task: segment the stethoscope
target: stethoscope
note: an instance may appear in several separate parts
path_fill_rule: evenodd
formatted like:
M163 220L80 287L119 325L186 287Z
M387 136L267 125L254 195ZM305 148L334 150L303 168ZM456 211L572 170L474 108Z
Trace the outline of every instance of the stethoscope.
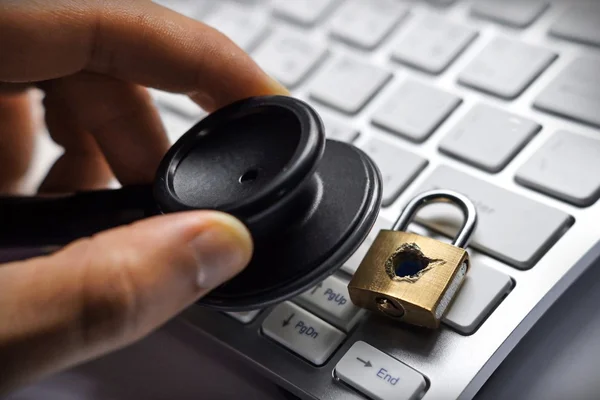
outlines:
M265 96L245 99L218 110L197 123L174 144L163 158L152 185L75 193L58 197L0 197L0 247L48 247L65 245L75 239L157 214L197 209L212 209L230 213L245 223L252 234L255 248L252 260L243 272L199 301L199 305L222 311L241 311L262 308L291 298L307 290L337 270L358 248L372 229L381 207L382 185L380 172L370 158L356 146L326 138L323 122L313 108L301 100L284 96Z

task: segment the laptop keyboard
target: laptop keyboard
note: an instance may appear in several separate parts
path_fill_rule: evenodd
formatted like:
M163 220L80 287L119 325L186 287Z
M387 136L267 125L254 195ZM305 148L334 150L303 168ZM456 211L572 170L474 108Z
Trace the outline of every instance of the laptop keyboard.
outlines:
M368 50L374 50L387 37L398 23L406 14L406 7L394 0L374 0L370 1L358 0L346 0L332 17L330 23L330 33L331 37L339 40L359 49Z
M546 9L549 5L549 2L544 0L505 0L501 1L493 0L480 0L472 6L471 11L474 16L488 19L497 22L519 28L525 28L534 22Z
M580 170L600 171L600 147L597 141L577 135L567 131L559 131L554 134L533 157L524 164L517 172L516 178L519 183L574 205L584 207L591 205L597 200L600 192L600 183L596 174L592 173L586 174L580 174Z
M361 147L373 160L376 164L381 172L383 185L382 201L382 205L387 206L391 205L397 198L423 169L427 166L428 162L425 158L404 149L379 137L373 136L364 141Z
M478 35L476 30L463 25L454 23L440 16L432 14L433 15L424 15L410 28L396 40L392 47L391 56L393 60L432 74L439 74L446 70L450 65Z
M266 373L275 382L303 398L352 399L416 399L469 397L485 379L484 366L501 362L501 347L525 334L519 330L535 307L547 308L545 297L562 279L575 273L572 267L600 237L600 173L600 3L580 1L513 0L423 0L159 0L163 4L220 29L298 97L312 104L322 117L329 138L353 144L364 150L377 164L383 177L383 202L380 215L369 237L337 272L303 294L269 309L237 313L219 313L193 308L184 316L192 325ZM470 244L473 266L437 333L424 332L378 319L351 304L346 286L379 229L390 228L402 208L414 194L436 187L460 191L474 200L479 213L479 224ZM173 141L206 113L184 96L152 91ZM449 242L462 222L462 215L450 205L434 204L420 210L410 230Z
M300 0L296 1L278 1L273 3L273 11L276 16L287 19L292 22L305 26L313 26L328 14L339 1L340 0Z
M596 59L580 57L574 60L541 92L534 102L534 106L542 110L558 114L565 117L574 119L600 128L600 114L597 107L600 103L600 72Z
M392 77L391 72L383 68L365 62L350 56L340 56L318 72L309 88L310 98L346 114L351 115L357 114L381 89Z
M461 161L491 173L501 172L523 148L541 129L541 125L531 120L503 110L497 107L481 103L474 105L440 142L439 150L444 153Z
M596 2L587 2L582 4L578 4L571 8L553 23L550 29L549 33L556 37L597 46L600 46L600 25L597 23L600 18L600 4Z
M394 91L374 113L371 120L373 124L409 139L418 142L424 142L463 101L460 97L415 80L407 79L398 86Z
M520 95L557 57L555 53L543 48L504 38L494 38L459 75L458 80L461 84L507 99L513 99Z
M472 247L489 254L516 268L525 269L533 267L540 257L558 238L572 222L572 216L562 211L542 204L448 166L438 166L417 190L421 192L437 188L447 188L465 194L478 206L478 226L471 240ZM415 219L427 226L434 227L452 236L463 217L453 207L445 204L435 204L421 210Z
M254 59L260 64L268 64L271 74L278 76L278 80L289 89L293 89L305 79L308 75L327 56L327 45L315 41L307 40L302 34L282 31L268 37L262 45L253 55Z

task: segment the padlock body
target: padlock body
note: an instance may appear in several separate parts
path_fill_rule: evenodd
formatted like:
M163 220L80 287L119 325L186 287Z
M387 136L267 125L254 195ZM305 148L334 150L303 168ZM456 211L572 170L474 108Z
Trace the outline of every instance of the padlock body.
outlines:
M470 259L466 250L431 238L412 233L389 230L382 230L377 236L359 266L348 286L351 301L358 306L413 325L434 328L439 327L440 322L460 287L470 266Z

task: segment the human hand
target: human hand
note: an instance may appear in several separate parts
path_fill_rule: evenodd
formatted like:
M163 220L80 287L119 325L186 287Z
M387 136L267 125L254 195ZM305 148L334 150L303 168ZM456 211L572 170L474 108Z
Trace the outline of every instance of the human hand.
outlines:
M216 30L148 1L3 0L0 6L0 192L14 192L31 163L33 136L36 128L31 87L38 87L44 94L45 123L53 140L64 148L64 153L54 164L38 190L44 193L104 188L115 177L123 185L149 183L170 143L145 87L186 94L208 112L236 100L259 94L287 94L285 89L267 76L246 54ZM117 349L142 338L220 284L241 272L252 255L252 239L243 225L231 216L211 211L196 211L152 218L74 242L52 255L0 265L0 393Z

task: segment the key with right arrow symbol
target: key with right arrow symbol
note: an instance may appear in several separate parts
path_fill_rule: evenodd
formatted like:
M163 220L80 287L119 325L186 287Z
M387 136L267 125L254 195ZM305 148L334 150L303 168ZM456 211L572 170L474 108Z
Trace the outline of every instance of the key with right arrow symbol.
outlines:
M337 378L363 394L367 398L381 400L412 400L419 399L426 388L426 380L422 374L400 361L363 341L356 341L335 366L334 374Z

